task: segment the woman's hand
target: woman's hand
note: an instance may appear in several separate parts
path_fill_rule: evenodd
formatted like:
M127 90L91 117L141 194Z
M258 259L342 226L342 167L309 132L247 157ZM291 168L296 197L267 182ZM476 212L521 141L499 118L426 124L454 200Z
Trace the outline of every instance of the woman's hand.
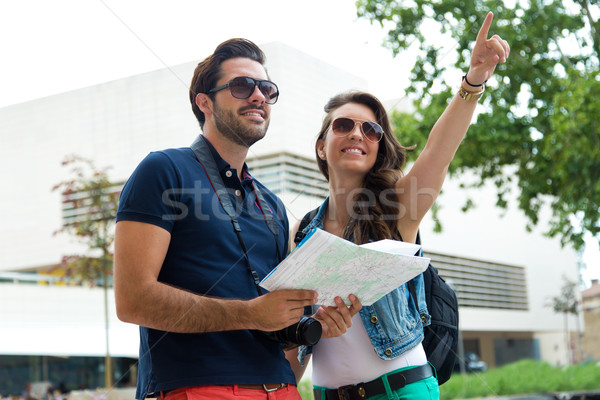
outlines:
M472 52L470 68L467 74L467 78L468 84L476 87L482 84L490 78L499 62L505 62L509 56L510 52L510 47L506 41L496 34L489 39L487 39L493 18L493 13L489 12L479 32Z
M321 323L322 327L322 338L328 338L340 336L345 333L350 326L352 326L352 318L362 307L362 305L356 296L351 294L349 297L351 304L350 306L346 306L343 300L339 296L335 298L336 306L321 306L313 317Z

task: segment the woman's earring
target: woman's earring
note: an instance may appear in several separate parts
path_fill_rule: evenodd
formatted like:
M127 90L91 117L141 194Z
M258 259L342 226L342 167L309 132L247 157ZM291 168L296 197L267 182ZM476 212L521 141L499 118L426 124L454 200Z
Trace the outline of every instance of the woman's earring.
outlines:
M323 159L325 159L325 153L323 152L320 153L320 158Z

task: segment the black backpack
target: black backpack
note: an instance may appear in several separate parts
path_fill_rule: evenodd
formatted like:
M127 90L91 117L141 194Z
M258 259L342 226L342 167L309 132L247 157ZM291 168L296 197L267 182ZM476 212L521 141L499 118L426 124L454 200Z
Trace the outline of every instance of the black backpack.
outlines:
M431 319L431 324L424 328L424 338L422 343L429 362L435 367L439 384L443 384L450 378L456 361L458 341L458 300L454 291L439 275L435 267L430 264L423 273L426 303ZM305 236L301 231L315 218L319 208L311 211L304 216L300 224L294 240L297 245ZM414 283L411 279L407 284L415 305L417 296ZM416 244L420 244L420 236L418 232Z
M444 280L433 265L429 264L428 268L423 272L425 295L428 311L431 317L431 324L424 328L424 339L422 343L429 362L435 367L439 384L443 384L450 378L456 362L458 341L458 300L454 291ZM417 297L414 283L411 279L408 283L409 290L415 302ZM418 232L416 244L420 244L420 236Z

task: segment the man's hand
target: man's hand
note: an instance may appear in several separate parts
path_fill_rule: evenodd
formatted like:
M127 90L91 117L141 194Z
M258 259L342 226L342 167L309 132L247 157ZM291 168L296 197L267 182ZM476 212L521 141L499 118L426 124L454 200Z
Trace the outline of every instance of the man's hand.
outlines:
M352 317L357 314L362 307L362 305L356 296L352 294L348 297L352 306L346 306L342 299L339 296L334 299L337 305L338 306L321 306L314 317L316 319L321 323L323 331L322 336L324 338L336 337L345 333L350 326L352 326Z
M277 331L293 324L299 321L304 312L304 307L316 304L318 299L317 292L312 290L279 290L271 292L253 299L249 301L249 313L246 317L256 325L255 329L266 331Z

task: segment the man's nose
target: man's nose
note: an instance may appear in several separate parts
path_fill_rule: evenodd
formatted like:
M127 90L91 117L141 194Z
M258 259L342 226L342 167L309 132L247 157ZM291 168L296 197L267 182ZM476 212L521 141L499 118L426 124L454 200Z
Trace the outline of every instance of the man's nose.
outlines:
M254 103L257 103L262 104L266 103L266 99L265 95L261 92L258 85L255 85L253 92L248 100Z

